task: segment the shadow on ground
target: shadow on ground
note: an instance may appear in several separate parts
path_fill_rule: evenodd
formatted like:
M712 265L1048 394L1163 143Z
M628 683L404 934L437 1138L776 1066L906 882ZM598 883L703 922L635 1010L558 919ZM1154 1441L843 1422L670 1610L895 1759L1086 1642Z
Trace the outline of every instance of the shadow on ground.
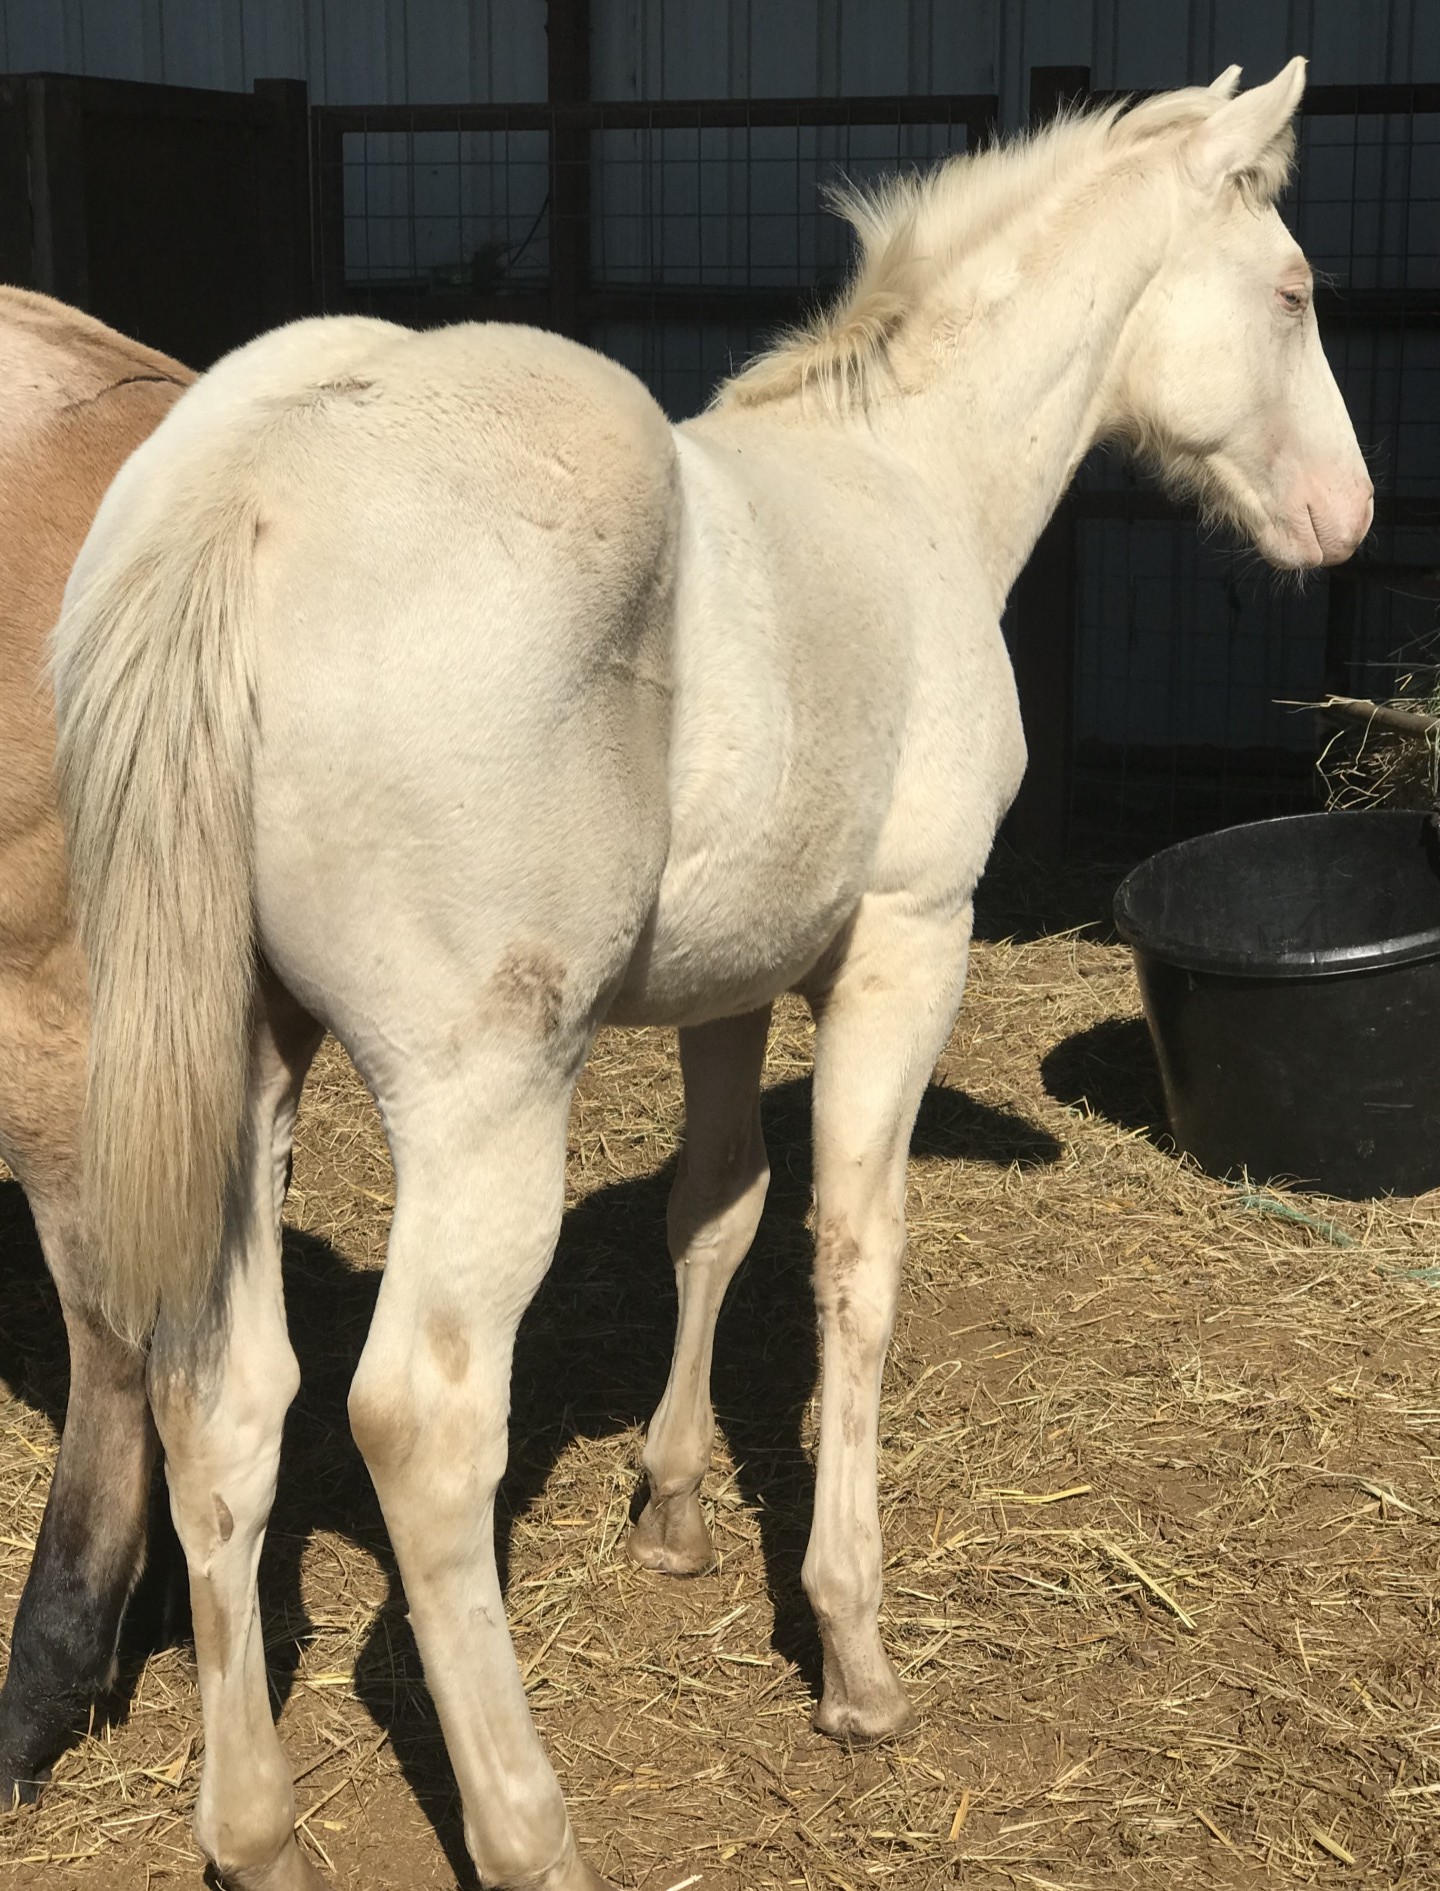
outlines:
M1140 1131L1159 1146L1170 1146L1161 1080L1149 1033L1143 1018L1108 1018L1059 1042L1041 1061L1041 1075L1046 1091L1057 1101L1101 1117L1128 1131Z
M281 1701L289 1695L310 1633L301 1593L300 1561L312 1531L334 1531L374 1556L390 1586L356 1666L356 1692L383 1730L461 1885L476 1884L464 1846L458 1797L406 1617L401 1585L369 1477L348 1433L345 1396L373 1311L380 1275L353 1267L325 1240L286 1230L286 1292L292 1337L302 1368L302 1389L288 1421L282 1470L260 1578L271 1684ZM659 1400L667 1370L677 1308L663 1230L674 1165L597 1190L566 1216L553 1266L521 1327L514 1368L511 1461L497 1507L497 1550L504 1579L514 1521L536 1500L569 1442L643 1425ZM809 1083L797 1080L767 1090L761 1107L773 1164L771 1190L761 1231L721 1313L712 1384L717 1416L738 1471L738 1489L759 1519L768 1586L775 1611L774 1646L819 1691L821 1648L799 1581L814 1491L801 1425L819 1370L810 1273ZM67 1386L64 1330L19 1188L0 1187L0 1377L59 1427ZM1053 1162L1061 1152L1055 1138L1022 1117L994 1110L953 1089L931 1088L922 1107L913 1146L917 1154L1000 1164ZM122 1713L139 1674L141 1650L130 1662L114 1711Z

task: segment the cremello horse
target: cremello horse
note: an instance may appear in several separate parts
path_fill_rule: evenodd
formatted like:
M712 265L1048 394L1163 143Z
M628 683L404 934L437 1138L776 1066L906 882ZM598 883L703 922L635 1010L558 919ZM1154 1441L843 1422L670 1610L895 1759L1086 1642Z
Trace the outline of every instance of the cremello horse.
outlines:
M514 1335L557 1239L571 1087L603 1018L680 1025L688 1140L669 1215L681 1306L676 1358L644 1452L651 1492L633 1547L653 1567L693 1570L709 1553L696 1496L711 1439L707 1365L718 1302L757 1225L767 1178L756 1099L769 1002L795 988L814 1006L815 1274L824 1358L815 1519L803 1574L825 1644L819 1727L844 1739L894 1735L912 1713L878 1636L877 1405L901 1268L906 1147L922 1089L955 1018L965 976L973 888L1023 767L1022 729L998 622L1007 591L1085 449L1105 435L1128 438L1287 568L1344 559L1369 529L1372 488L1316 332L1309 268L1271 206L1290 159L1300 60L1238 99L1235 78L1096 115L853 201L863 261L840 306L741 374L705 417L675 429L622 369L555 336L495 325L413 334L370 320L304 322L239 351L202 380L119 475L73 573L56 642L62 796L95 1008L88 1155L115 1316L137 1334L157 1316L150 1386L190 1573L207 1746L195 1829L206 1853L245 1891L309 1884L266 1687L255 1585L285 1411L298 1381L281 1299L278 1228L295 1103L322 1022L346 1045L381 1105L398 1173L389 1259L349 1410L385 1512L484 1880L556 1891L594 1884L530 1719L505 1622L491 1539Z
M177 363L44 296L0 286L0 1154L25 1187L64 1315L70 1350L70 1384L65 1432L31 1572L18 1609L0 1710L0 1811L33 1796L47 1768L112 1677L120 1619L143 1562L155 1439L146 1403L144 1355L113 1332L100 1311L98 1272L81 1211L79 1129L85 1088L87 1003L85 970L68 914L63 842L53 787L54 725L43 655L70 569L107 485L126 456L158 423L193 377Z

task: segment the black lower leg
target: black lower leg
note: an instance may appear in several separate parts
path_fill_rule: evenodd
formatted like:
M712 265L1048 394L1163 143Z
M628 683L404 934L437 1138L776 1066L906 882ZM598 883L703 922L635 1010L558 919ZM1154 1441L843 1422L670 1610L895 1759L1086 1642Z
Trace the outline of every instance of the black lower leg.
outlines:
M73 1385L70 1415L29 1576L16 1613L8 1671L0 1697L0 1810L34 1798L54 1759L87 1724L93 1706L112 1687L121 1623L144 1561L147 1517L155 1451L153 1431L138 1378L131 1397L120 1397L112 1383L105 1408L110 1427L102 1445L97 1435L94 1408L77 1412Z
M54 1528L48 1512L15 1620L9 1668L0 1698L0 1804L33 1801L54 1759L86 1724L92 1704L110 1686L121 1619L131 1586L130 1570L120 1579L96 1585L86 1573L83 1536L72 1527Z

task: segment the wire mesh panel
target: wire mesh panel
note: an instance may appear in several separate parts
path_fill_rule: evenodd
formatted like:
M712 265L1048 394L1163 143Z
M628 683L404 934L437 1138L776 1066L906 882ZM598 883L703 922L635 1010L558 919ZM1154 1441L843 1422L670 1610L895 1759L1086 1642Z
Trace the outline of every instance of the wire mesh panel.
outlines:
M1326 349L1372 468L1377 494L1376 528L1363 556L1351 567L1300 583L1268 571L1253 555L1206 540L1110 459L1086 466L1075 503L1077 539L1075 755L1071 808L1072 847L1084 852L1131 856L1188 833L1315 804L1316 718L1289 706L1327 692L1386 696L1435 642L1435 603L1407 581L1411 568L1440 563L1440 215L1440 87L1312 88L1300 122L1297 180L1280 207L1318 272L1317 307Z
M591 325L590 340L637 372L671 414L684 415L702 406L720 379L755 351L775 329L839 286L850 264L849 227L826 211L827 189L843 179L864 182L968 149L970 122L947 116L934 123L805 123L604 131L595 140L590 280L605 296L606 315Z
M395 292L412 297L495 289L505 285L544 286L548 278L548 139L542 131L478 132L459 130L413 132L363 131L347 135L344 150L345 280L347 291L382 298Z
M1321 687L1328 616L1323 588L1281 587L1254 559L1207 544L1189 521L1119 517L1082 520L1078 534L1076 736L1070 846L1081 855L1139 856L1175 838L1238 821L1291 812L1313 804L1313 718L1276 705L1313 699Z
M326 310L360 310L420 326L498 312L517 297L514 319L536 319L549 303L551 175L549 128L544 122L469 126L465 107L446 115L432 107L413 112L385 107L374 112L316 113L322 291Z
M1304 101L1297 183L1282 207L1322 277L1317 302L1328 351L1376 475L1377 529L1366 558L1339 575L1297 586L1197 527L1113 457L1098 456L1083 470L1075 497L1075 697L1069 811L1073 842L1091 853L1132 854L1192 831L1303 806L1313 794L1314 717L1286 705L1334 690L1386 694L1433 632L1434 600L1404 582L1411 566L1436 563L1440 507L1440 87L1318 87ZM993 122L993 99L912 97L320 109L314 116L318 275L326 308L370 311L419 325L466 318L532 321L574 333L632 367L674 416L696 411L724 375L841 281L851 253L847 228L823 208L827 184L869 179L973 148ZM1037 747L1060 739L1037 728Z
M1353 569L1332 574L1325 681L1340 692L1383 697L1395 691L1399 675L1437 661L1433 588L1413 581L1440 563L1440 173L1440 87L1395 88L1394 110L1379 110L1378 88L1362 88L1354 111L1310 116L1302 122L1302 162L1293 222L1298 236L1330 279L1328 349L1371 464L1377 490L1377 529L1368 556Z
M993 122L993 98L945 98L756 100L489 107L324 108L316 112L317 228L325 308L363 310L419 325L465 318L526 320L569 329L632 367L673 415L701 407L718 381L774 332L842 280L851 254L847 228L826 210L826 187L845 178L862 182L972 148ZM585 222L560 249L554 240L566 216Z

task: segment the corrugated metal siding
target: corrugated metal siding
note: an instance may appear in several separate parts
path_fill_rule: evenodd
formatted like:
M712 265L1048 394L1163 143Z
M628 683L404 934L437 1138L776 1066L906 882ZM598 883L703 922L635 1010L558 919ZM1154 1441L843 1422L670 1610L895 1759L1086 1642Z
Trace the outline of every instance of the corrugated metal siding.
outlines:
M546 94L545 0L0 0L0 70L51 71L247 91L257 76L306 78L313 101L332 104L522 100Z
M976 0L964 7L937 0L803 0L731 0L729 5L697 7L688 0L592 0L593 35L592 60L596 96L624 98L742 97L992 91L996 90L996 50L1003 0Z
M1208 79L1233 60L1264 76L1296 50L1308 52L1316 82L1380 82L1440 77L1440 7L1431 0L1117 0L709 0L592 0L594 92L616 98L997 91L1007 124L1024 120L1032 64L1088 64L1100 87L1161 86ZM545 96L545 0L0 0L0 70L47 70L246 90L256 77L304 77L317 103L511 101Z

